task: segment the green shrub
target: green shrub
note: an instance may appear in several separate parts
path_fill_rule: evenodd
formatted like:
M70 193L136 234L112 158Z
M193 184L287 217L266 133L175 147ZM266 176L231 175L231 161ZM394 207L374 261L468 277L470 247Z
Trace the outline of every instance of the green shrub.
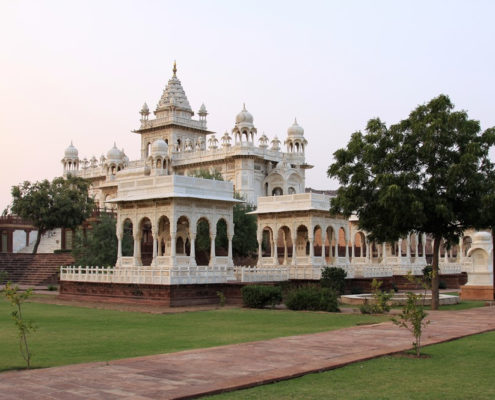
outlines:
M48 291L56 291L57 289L58 288L54 285L49 285L47 288Z
M394 292L392 291L388 292L380 290L383 283L384 282L373 279L371 286L373 298L373 302L370 304L366 298L365 302L359 307L362 314L379 314L391 311L390 310L390 301L393 296Z
M244 306L251 308L263 308L269 305L273 307L277 304L281 303L282 299L282 292L280 287L275 286L253 285L242 287L241 292Z
M429 286L427 287L431 286L432 279L433 273L433 268L431 265L427 265L422 269L423 275L423 282Z
M304 310L321 311L336 312L340 311L338 307L337 295L334 290L326 288L320 288L312 286L308 286L293 290L288 293L285 303L288 308L292 310Z
M322 287L328 288L335 291L338 294L343 294L345 289L345 279L347 274L342 268L334 267L326 267L322 270L320 283Z
M447 285L445 281L444 280L440 280L439 283L439 289L447 289Z

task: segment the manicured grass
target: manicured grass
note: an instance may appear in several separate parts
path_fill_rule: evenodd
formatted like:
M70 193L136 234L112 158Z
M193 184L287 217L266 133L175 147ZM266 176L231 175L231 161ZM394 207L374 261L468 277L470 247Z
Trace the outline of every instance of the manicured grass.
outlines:
M224 309L164 315L94 309L36 303L26 303L23 311L25 318L33 320L39 328L29 339L33 354L33 367L44 367L94 361L106 361L114 359L154 354L251 341L337 329L362 323L387 321L390 317L379 317L309 312L301 312L266 310ZM0 302L0 371L10 369L24 367L24 362L19 353L16 331L10 314L13 309L3 298Z
M432 358L420 359L389 356L351 365L338 369L318 374L313 374L291 380L211 397L208 399L301 399L386 400L448 399L453 400L486 400L495 398L494 372L495 368L495 331L440 344L429 346L423 350Z

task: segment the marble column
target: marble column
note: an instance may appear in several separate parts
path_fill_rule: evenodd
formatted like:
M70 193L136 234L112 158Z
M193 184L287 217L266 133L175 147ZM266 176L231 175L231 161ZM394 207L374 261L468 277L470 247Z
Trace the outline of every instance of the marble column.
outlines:
M326 264L326 259L325 255L326 255L325 247L326 235L327 235L326 231L321 230L321 239L322 243L321 248L321 255L322 263L325 264Z
M121 266L122 262L122 246L123 232L118 232L117 235L118 243L117 256L117 260L116 264L119 266Z
M152 230L153 244L152 256L152 260L151 265L157 265L157 261L158 245L158 234L157 230Z
M229 265L233 265L233 261L232 242L233 237L232 235L228 235L228 263Z
M216 235L211 235L210 254L210 260L209 264L210 266L214 266L216 263L215 243L215 241Z
M406 241L407 243L406 256L409 262L411 261L411 247L410 234L409 234Z
M195 249L195 245L196 235L195 233L191 233L190 236L190 258L189 262L190 266L197 266L196 261L195 256L196 258Z
M297 252L296 241L296 237L292 237L292 265L295 266L297 265Z
M258 259L257 264L260 265L262 264L262 238L258 237ZM229 248L231 245L231 241L230 239Z

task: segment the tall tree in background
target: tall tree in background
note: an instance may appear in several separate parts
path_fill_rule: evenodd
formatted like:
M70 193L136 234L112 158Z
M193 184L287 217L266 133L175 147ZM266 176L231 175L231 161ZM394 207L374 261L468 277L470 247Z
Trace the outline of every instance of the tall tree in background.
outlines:
M489 163L488 155L489 149L495 142L495 130L491 128L482 133L479 122L469 119L466 111L453 111L454 107L447 95L441 95L424 105L419 106L411 112L408 118L388 128L379 118L368 121L365 134L358 132L353 134L346 148L334 152L335 161L328 169L328 176L339 180L341 185L336 198L332 199L331 212L348 216L355 211L359 219L359 227L370 233L370 239L382 242L393 242L411 232L426 233L434 238L433 256L432 309L438 309L438 293L439 251L442 238L449 244L456 243L465 229L475 226L479 221L479 210L484 186L483 166Z
M67 179L61 178L55 178L51 183L47 180L33 183L26 181L22 184L13 187L11 192L13 200L9 210L24 219L31 221L38 231L36 241L33 250L33 254L37 253L38 248L42 235L47 231L52 229L61 227L70 229L74 229L90 216L94 206L94 202L88 195L89 182L81 178L69 176Z
M75 265L92 266L115 266L117 257L116 219L112 213L101 213L99 219L91 224L91 229L84 230L79 227L76 232L72 250L75 262ZM123 253L126 254L133 248L127 243L123 243Z

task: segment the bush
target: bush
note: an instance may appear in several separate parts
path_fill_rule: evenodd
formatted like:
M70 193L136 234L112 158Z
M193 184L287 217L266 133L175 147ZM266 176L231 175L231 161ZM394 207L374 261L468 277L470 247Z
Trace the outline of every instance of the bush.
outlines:
M393 296L393 291L387 292L381 290L382 283L384 282L373 279L371 286L373 298L373 302L370 304L366 298L365 302L359 307L362 314L378 314L385 313L390 311L390 301Z
M422 271L423 273L423 279L424 283L428 285L429 288L431 286L433 271L433 267L430 265L428 265L424 267Z
M338 307L337 295L335 291L327 288L321 288L310 286L293 290L288 293L285 303L288 308L292 310L306 310L319 311L336 312L340 311Z
M444 280L440 280L439 283L439 289L447 289L447 285L445 281Z
M282 295L281 288L276 286L250 285L242 288L241 291L244 306L251 308L263 308L269 305L273 307L277 304L281 303L282 299Z
M342 268L334 267L325 267L322 272L320 282L322 287L328 288L334 291L338 294L343 294L345 289L345 279L347 274Z

